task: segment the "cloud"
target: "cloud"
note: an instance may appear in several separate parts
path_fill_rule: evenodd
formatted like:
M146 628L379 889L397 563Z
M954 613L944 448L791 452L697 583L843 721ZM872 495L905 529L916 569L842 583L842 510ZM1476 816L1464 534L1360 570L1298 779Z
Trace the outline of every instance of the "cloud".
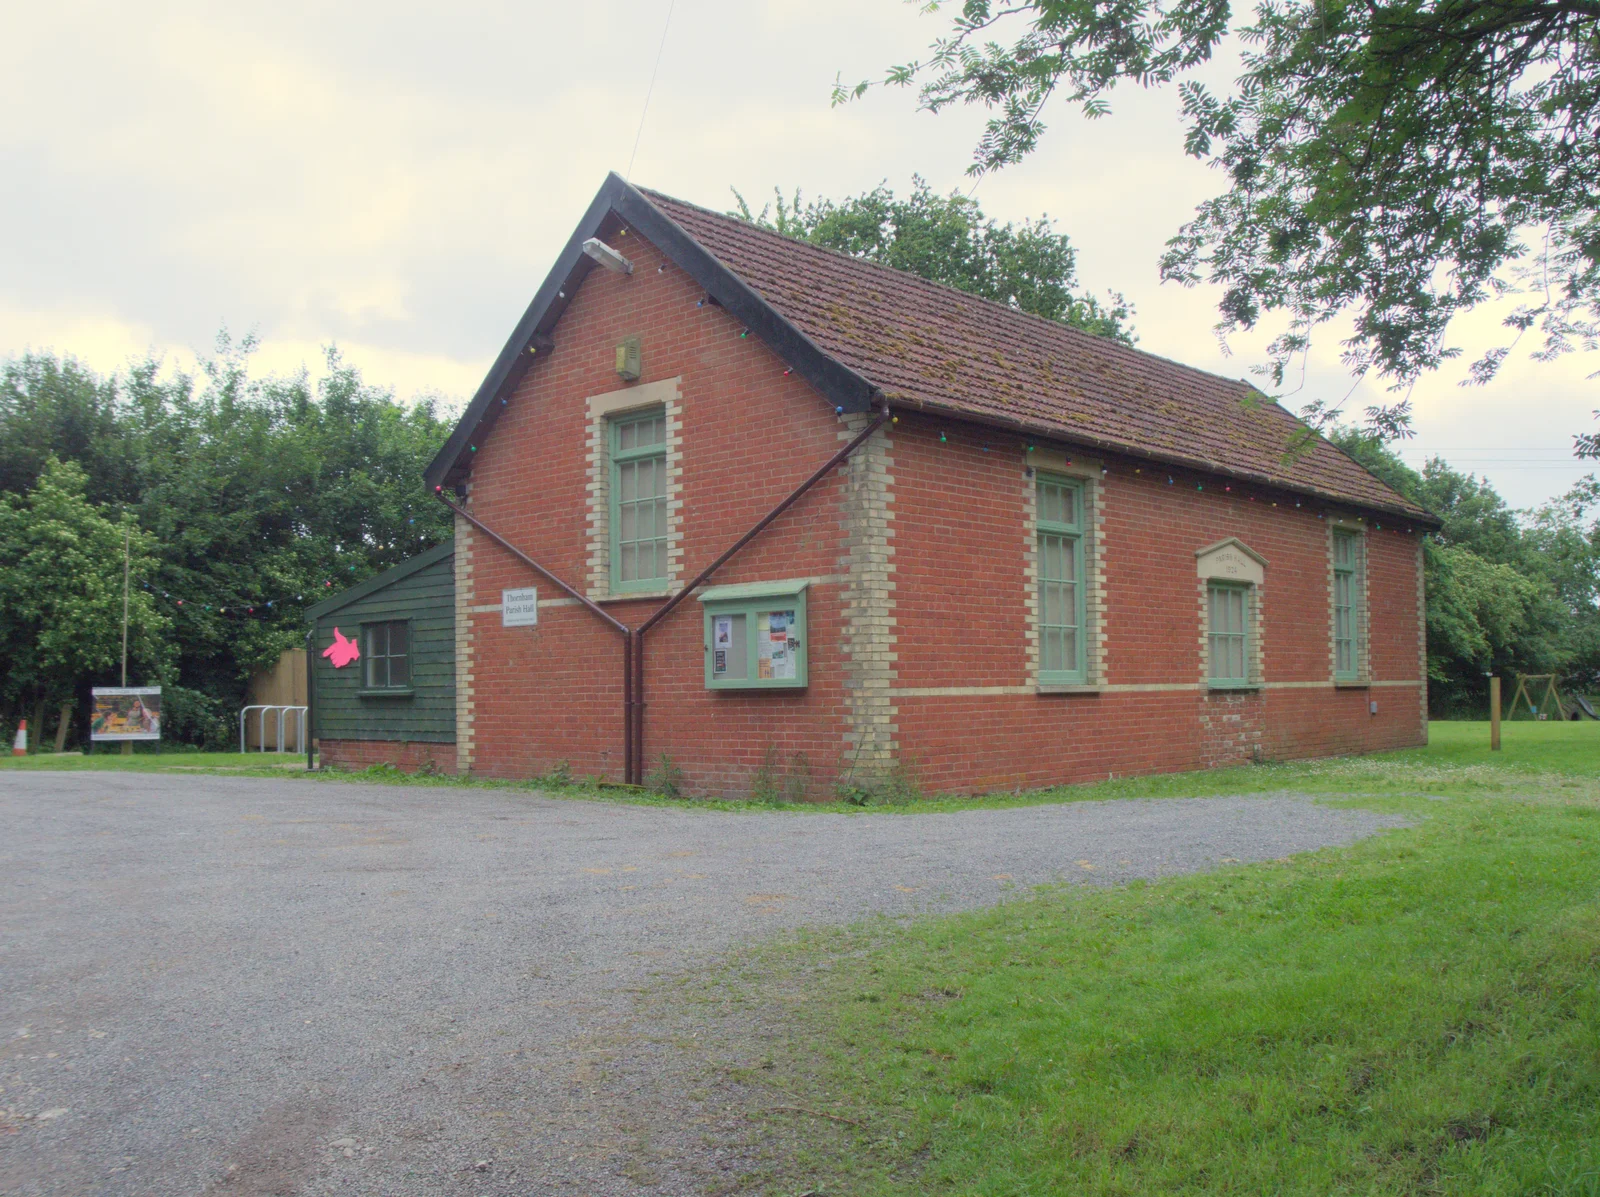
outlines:
M475 2L447 6L357 1L334 6L287 2L267 10L193 3L34 5L8 16L9 69L0 76L0 168L9 183L0 196L0 355L48 345L108 370L152 350L186 362L224 325L261 336L258 364L284 370L320 363L320 346L336 340L348 360L401 394L441 389L462 399L473 391L606 172L629 164L668 0L580 4ZM971 186L965 172L983 112L917 113L912 91L888 90L834 110L827 98L836 73L853 82L920 54L949 18L886 1L718 4L678 0L635 162L634 179L717 209L730 205L732 184L756 201L777 185L835 197L924 174L937 189ZM1220 183L1215 171L1182 155L1176 93L1123 89L1109 118L1091 123L1062 108L1035 159L983 182L976 195L991 215L1016 221L1049 211L1078 246L1084 284L1125 291L1137 304L1144 348L1238 377L1260 358L1258 341L1240 340L1229 358L1214 340L1215 293L1159 286L1155 267L1165 240ZM1417 386L1420 440L1440 446L1535 446L1556 456L1550 470L1506 469L1492 475L1521 504L1554 492L1576 470L1558 455L1595 405L1586 362L1513 367L1490 389L1466 392L1444 377ZM1337 396L1349 388L1331 338L1312 355L1305 398ZM1470 357L1498 334L1491 319L1463 327ZM1369 386L1351 398L1359 406L1384 397Z

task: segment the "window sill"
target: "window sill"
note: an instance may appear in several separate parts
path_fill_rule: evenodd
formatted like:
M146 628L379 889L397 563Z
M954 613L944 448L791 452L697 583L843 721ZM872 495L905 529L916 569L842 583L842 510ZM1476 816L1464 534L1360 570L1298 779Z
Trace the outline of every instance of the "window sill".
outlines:
M1264 690L1264 684L1257 682L1218 682L1212 681L1207 683L1208 692L1219 693L1255 692Z
M358 691L358 698L412 698L416 692L410 687L395 687L391 688L363 689Z
M1071 683L1041 683L1035 686L1035 692L1040 695L1063 695L1086 694L1097 695L1103 692L1105 687L1099 684Z
M1353 679L1336 679L1334 685L1336 689L1369 689L1371 686L1371 680Z
M668 589L615 592L591 596L594 601L599 604L644 600L668 599L673 592Z

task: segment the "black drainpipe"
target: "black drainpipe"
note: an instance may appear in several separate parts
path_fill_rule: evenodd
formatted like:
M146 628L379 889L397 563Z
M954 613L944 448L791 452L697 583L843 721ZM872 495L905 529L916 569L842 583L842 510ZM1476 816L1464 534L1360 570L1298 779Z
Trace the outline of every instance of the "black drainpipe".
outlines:
M314 729L316 677L314 665L315 655L315 621L312 622L305 635L307 662L307 708L304 714L302 731L305 739L307 762L307 771L313 771L315 750Z
M632 741L627 732L634 719L630 708L633 692L633 642L635 633L586 596L550 570L528 556L463 508L444 496L443 489L436 487L435 494L449 508L526 565L549 580L623 637L623 707L625 750L624 759L624 776L627 780L639 771L631 753Z
M875 419L862 431L758 521L732 545L644 621L632 635L634 658L631 671L634 693L630 711L629 744L626 755L634 764L636 773L628 779L632 784L642 784L644 743L644 640L647 633L665 618L745 546L840 464L846 460L891 417L887 401L880 400L881 406Z
M883 400L875 419L757 522L730 547L635 629L628 628L588 597L524 553L484 523L445 496L443 487L435 487L435 494L445 505L537 573L543 575L623 637L624 739L624 779L627 784L641 785L644 773L644 637L730 559L862 445L890 418L888 403Z

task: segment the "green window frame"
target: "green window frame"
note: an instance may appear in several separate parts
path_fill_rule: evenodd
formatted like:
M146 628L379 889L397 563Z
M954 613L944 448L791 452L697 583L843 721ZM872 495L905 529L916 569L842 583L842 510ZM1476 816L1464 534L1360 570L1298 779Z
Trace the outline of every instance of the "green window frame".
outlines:
M1253 588L1247 584L1210 581L1207 588L1208 610L1208 678L1212 688L1237 688L1252 685L1251 668Z
M610 478L609 497L611 588L614 593L661 590L668 581L667 544L666 417L663 407L657 407L610 418Z
M410 619L364 622L361 626L361 642L362 692L370 694L410 694L413 688L411 662L413 640Z
M808 685L807 616L807 582L800 581L710 587L698 596L704 608L705 686L711 690L773 690L802 689Z
M1081 480L1040 473L1036 479L1036 527L1038 598L1039 681L1044 684L1082 684L1087 681L1086 654L1086 581L1084 575L1084 509L1087 491Z
M1362 541L1357 533L1336 529L1333 533L1333 596L1334 676L1336 681L1358 681L1361 675L1362 593L1361 587Z

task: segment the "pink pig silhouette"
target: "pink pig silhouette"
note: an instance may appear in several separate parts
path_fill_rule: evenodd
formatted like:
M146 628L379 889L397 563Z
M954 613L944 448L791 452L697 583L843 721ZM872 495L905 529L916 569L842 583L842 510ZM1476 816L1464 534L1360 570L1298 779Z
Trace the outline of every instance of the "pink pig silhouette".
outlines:
M330 660L334 668L341 668L361 658L357 641L344 636L336 626L333 632L334 641L320 654Z

